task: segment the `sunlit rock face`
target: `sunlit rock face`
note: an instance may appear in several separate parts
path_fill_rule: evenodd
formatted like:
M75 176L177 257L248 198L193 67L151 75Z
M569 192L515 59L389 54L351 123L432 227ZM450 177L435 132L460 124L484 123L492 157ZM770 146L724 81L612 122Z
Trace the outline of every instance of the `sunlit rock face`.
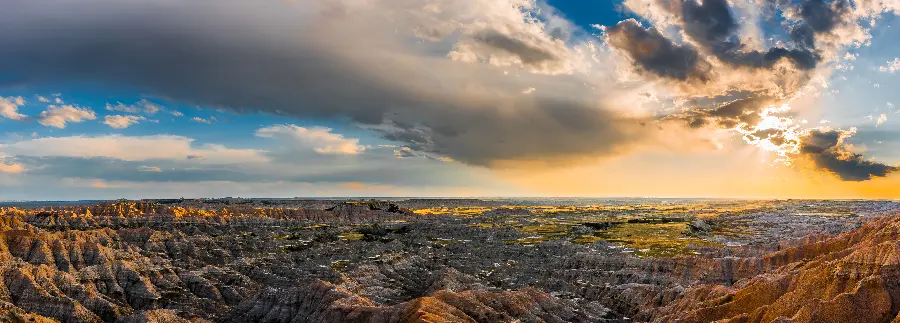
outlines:
M735 268L762 268L766 273L745 277L732 286L702 285L688 289L680 300L659 308L647 309L640 317L648 321L665 322L676 320L684 322L705 322L723 320L727 322L889 322L895 319L900 301L900 270L900 245L897 240L900 235L900 218L890 217L877 220L855 231L822 241L802 245L754 259L740 259L735 262Z
M482 202L410 202L429 212L385 202L300 202L278 205L204 205L181 201L171 204L129 202L38 210L0 209L0 321L25 322L429 322L614 322L633 321L832 322L888 322L895 318L900 293L897 249L900 219L893 217L819 216L815 218L767 209L695 220L678 213L676 218L649 218L641 215L627 221L570 223L575 219L603 211L603 207L469 207L436 215L435 203L478 204ZM731 227L740 222L757 232L763 224L800 228L794 240L778 242L758 233L743 240L749 245L730 247L712 242L697 247L697 254L661 257L646 253L641 256L616 239L680 225L684 232L650 237L653 241L665 238L716 241L723 227ZM537 232L547 233L551 238L522 243ZM544 221L544 225L502 226L514 222ZM649 229L621 231L631 225ZM871 207L893 210L896 204ZM597 240L583 241L593 233Z

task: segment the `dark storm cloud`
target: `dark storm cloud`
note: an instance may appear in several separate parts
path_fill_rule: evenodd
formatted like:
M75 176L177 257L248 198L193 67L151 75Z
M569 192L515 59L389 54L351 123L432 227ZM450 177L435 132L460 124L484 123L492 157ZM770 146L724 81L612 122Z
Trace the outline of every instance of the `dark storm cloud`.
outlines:
M803 48L815 48L815 32L809 25L803 24L799 24L792 28L789 35L792 40L799 46Z
M708 79L709 64L701 58L695 49L688 45L678 45L669 40L654 28L644 29L635 19L629 19L620 22L614 26L606 28L608 44L615 48L624 52L634 60L634 64L641 70L663 77L682 80L694 79L704 81Z
M801 3L798 9L800 20L792 25L789 36L799 47L815 50L816 35L831 33L843 24L847 24L852 23L855 18L851 17L852 11L850 2L846 0L839 0L828 2L821 0L808 0Z
M772 47L766 51L748 50L737 34L740 26L735 19L726 0L706 0L701 3L694 0L687 0L682 3L681 14L684 32L721 60L731 65L756 68L769 68L782 59L787 58L799 68L806 70L815 68L820 58L816 53L805 49L790 49L779 47Z
M362 73L315 50L276 35L267 35L262 30L256 32L248 26L239 26L241 22L214 16L215 11L205 16L196 12L182 12L145 5L111 4L105 1L89 1L95 4L109 4L112 8L87 8L64 12L55 8L44 8L36 2L20 2L12 4L8 13L16 18L0 20L0 41L5 44L0 51L0 69L17 78L19 82L32 84L39 83L88 82L126 86L194 104L205 104L240 109L260 109L290 113L303 100L302 114L319 116L343 113L361 121L379 122L386 105L401 105L414 103L373 76ZM302 24L287 22L288 28L300 30Z
M610 153L630 143L636 136L629 128L633 122L621 121L596 103L581 99L551 100L532 94L533 100L519 99L523 81L504 79L488 67L449 61L443 54L403 34L410 26L391 24L404 19L382 19L402 12L347 14L348 10L319 10L341 2L313 1L290 4L284 1L184 1L148 2L89 0L76 2L58 1L16 1L4 4L4 18L0 20L0 67L9 83L32 85L82 83L114 85L190 104L222 107L239 111L260 111L297 117L344 117L365 125L404 124L402 131L384 131L385 137L415 147L427 145L430 151L445 154L459 161L486 166L497 160L580 157ZM482 45L517 56L526 65L561 60L559 56L533 45L530 39L487 29L474 37ZM469 88L484 87L491 91L469 93ZM545 90L555 96L568 96L549 89Z
M627 142L633 131L639 131L641 127L636 120L621 119L603 110L586 108L587 104L563 99L535 99L524 95L501 104L511 109L492 109L499 102L473 100L466 109L436 111L433 119L422 126L411 128L394 127L385 131L387 138L409 142L414 150L450 156L455 160L478 165L490 165L496 161L530 160L535 161L543 160L552 161L560 156L583 156L584 150L601 154L612 154L623 147L608 142Z
M701 89L695 84L676 83L674 86L687 94L682 97L690 110L663 117L662 119L684 122L691 129L711 126L722 129L733 129L744 136L745 142L780 147L785 158L794 158L796 155L786 156L792 148L802 148L800 154L812 160L816 166L849 181L862 181L881 177L897 170L896 167L865 160L861 155L849 152L843 142L848 133L812 131L799 143L796 134L800 126L773 129L756 127L762 119L765 108L791 97L811 79L812 72L828 54L840 47L858 40L843 34L852 34L859 27L851 16L852 8L848 0L802 0L800 2L773 0L764 3L774 12L784 13L791 47L774 46L764 50L755 50L743 42L740 35L741 22L735 17L727 0L650 0L650 14L658 10L666 13L687 38L680 45L666 38L653 28L644 30L633 18L607 28L607 41L614 48L634 59L637 68L671 80L688 80L697 63L706 59L715 64L706 64L711 67L703 71L709 81L706 84L716 84L717 77L729 76L726 93L731 91L744 92L745 95L735 99L730 94L723 94L723 88ZM775 67L775 64L785 60L791 62L795 69ZM820 36L830 41L817 44ZM790 117L767 115L788 120ZM759 86L760 79L769 84ZM632 8L640 12L646 8ZM751 69L751 73L745 73L745 69ZM747 81L740 80L746 74ZM783 112L765 112L779 114Z
M851 14L851 5L849 1L845 0L837 0L827 3L823 0L807 0L801 5L800 12L804 22L815 32L828 32L832 30L842 22L846 21L846 15Z
M801 70L810 70L815 68L822 59L814 45L816 32L830 31L835 26L826 22L834 20L834 7L812 3L819 0L811 0L806 4L808 15L803 17L808 21L797 24L792 30L791 36L798 48L772 47L762 51L749 48L743 43L739 35L740 25L726 0L677 0L673 1L660 1L659 7L663 8L673 15L684 32L699 48L692 48L688 44L677 45L654 29L642 30L634 19L622 21L617 26L608 28L608 38L612 46L623 51L640 63L640 67L660 75L683 80L695 66L705 67L702 54L710 54L730 67L741 67L759 69L770 69L778 62L786 58ZM672 61L668 62L662 60L668 55L672 55ZM706 76L712 71L704 70ZM615 35L609 33L609 30L615 31ZM702 53L698 59L698 51Z
M884 177L898 170L897 167L867 160L861 155L848 151L844 141L851 133L835 130L814 130L801 138L800 154L812 160L816 166L836 175L841 179L847 181L864 181L879 177Z

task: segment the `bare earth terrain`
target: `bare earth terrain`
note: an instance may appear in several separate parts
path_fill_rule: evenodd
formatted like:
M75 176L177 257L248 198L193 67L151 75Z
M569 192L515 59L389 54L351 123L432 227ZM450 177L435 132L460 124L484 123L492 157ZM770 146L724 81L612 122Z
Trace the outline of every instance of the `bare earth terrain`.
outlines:
M508 200L399 199L391 201L359 200L252 200L236 199L176 200L63 203L5 203L0 209L0 322L607 322L900 322L900 220L898 203L886 201L786 201L532 199Z

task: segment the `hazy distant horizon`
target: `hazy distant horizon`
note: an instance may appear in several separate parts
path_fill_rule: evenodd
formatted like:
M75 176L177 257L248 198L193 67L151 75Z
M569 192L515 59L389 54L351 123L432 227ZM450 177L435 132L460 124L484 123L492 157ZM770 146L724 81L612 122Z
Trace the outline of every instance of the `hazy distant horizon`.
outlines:
M388 196L324 196L322 197L217 197L183 198L187 200L217 200L230 198L252 200L320 200L325 201L374 200L383 201L426 200L430 199L443 200L474 200L497 201L521 201L530 202L543 200L552 201L575 201L585 203L593 201L599 202L608 201L628 201L639 200L662 201L723 201L786 200L835 201L900 201L900 199L820 198L790 198L718 197L568 197L510 196L506 197L490 196L403 196L392 197ZM55 200L0 200L0 206L18 204L40 204L55 203L59 204L72 203L92 203L118 201L144 201L167 200L178 200L182 197L175 198L142 198L130 199L126 198L114 199Z

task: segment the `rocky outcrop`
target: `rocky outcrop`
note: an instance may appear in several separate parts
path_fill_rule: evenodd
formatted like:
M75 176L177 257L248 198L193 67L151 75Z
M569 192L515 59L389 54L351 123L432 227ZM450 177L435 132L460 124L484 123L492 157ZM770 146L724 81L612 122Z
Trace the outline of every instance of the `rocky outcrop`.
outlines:
M0 302L0 322L21 323L29 322L36 323L54 323L59 321L49 318L33 313L29 313L7 302Z
M722 320L726 322L890 322L896 319L900 306L900 217L891 217L875 221L857 230L829 239L792 248L758 258L735 261L736 270L746 270L744 267L772 268L772 270L759 275L749 276L730 287L719 285L702 285L687 290L681 299L664 307L648 309L641 315L643 319L660 322L706 322Z

